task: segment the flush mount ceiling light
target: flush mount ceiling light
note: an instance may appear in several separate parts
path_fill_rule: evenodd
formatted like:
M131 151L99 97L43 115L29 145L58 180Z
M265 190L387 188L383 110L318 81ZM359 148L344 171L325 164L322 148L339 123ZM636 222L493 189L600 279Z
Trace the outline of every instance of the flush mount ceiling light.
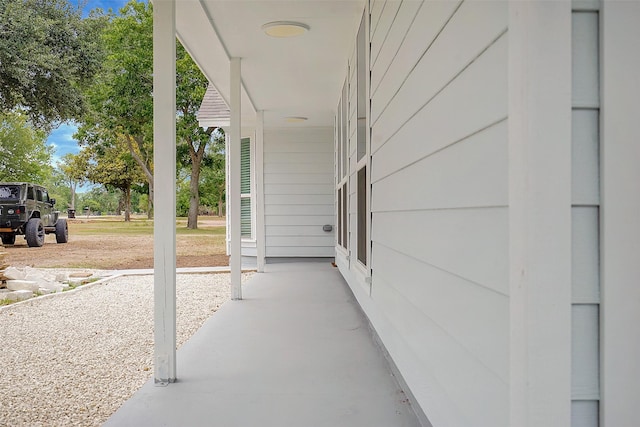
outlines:
M300 123L305 121L309 119L307 117L297 116L288 116L290 117L286 117L285 120L290 123Z
M276 21L267 23L262 26L262 30L268 35L274 37L282 38L293 37L301 35L311 28L307 25L302 23L289 21Z

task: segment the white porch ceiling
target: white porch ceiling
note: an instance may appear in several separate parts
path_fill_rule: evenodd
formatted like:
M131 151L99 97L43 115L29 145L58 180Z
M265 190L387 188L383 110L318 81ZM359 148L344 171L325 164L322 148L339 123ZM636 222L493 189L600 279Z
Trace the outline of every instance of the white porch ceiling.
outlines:
M346 66L364 7L364 0L286 0L282 1L260 0L177 0L176 27L180 40L228 104L229 98L229 57L242 57L243 105L243 126L253 126L255 122L255 110L265 110L265 127L302 126L286 122L287 115L309 117L303 126L333 126L333 114L346 73ZM287 39L272 38L261 30L262 25L273 21L297 21L308 25L310 30L301 36Z

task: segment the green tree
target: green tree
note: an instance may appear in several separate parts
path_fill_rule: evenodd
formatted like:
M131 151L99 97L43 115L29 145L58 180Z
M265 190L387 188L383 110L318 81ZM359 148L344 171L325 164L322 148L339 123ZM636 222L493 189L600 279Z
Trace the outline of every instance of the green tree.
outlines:
M64 180L70 191L70 209L75 209L76 193L78 185L82 185L87 179L88 157L86 152L82 152L79 154L75 154L69 153L64 155L58 165L58 169L61 173Z
M54 198L58 209L63 210L70 208L71 196L69 188L67 185L66 180L61 171L57 168L52 168L52 175L44 183L48 190L50 198Z
M87 175L89 180L95 183L103 184L107 188L115 188L121 191L123 196L123 206L125 213L125 221L130 221L131 209L131 194L132 186L145 179L144 178L137 164L128 151L124 146L124 142L121 140L117 144L100 149L91 151L91 157L88 162Z
M83 140L90 141L97 135L102 143L122 138L127 144L130 154L140 167L146 177L149 194L149 202L153 203L153 97L153 59L152 6L148 3L139 3L133 0L120 10L120 16L114 17L102 35L107 55L102 72L88 92L93 111L86 119L78 135ZM185 148L189 156L184 156L184 164L191 170L188 228L197 228L197 216L199 204L200 172L207 145L210 141L215 128L203 129L199 127L196 114L208 85L208 81L182 46L177 42L176 51L177 85L176 89L177 119L176 125L178 145Z
M53 148L46 145L46 134L32 125L25 115L18 112L0 113L0 181L21 181L44 182L51 174L50 162Z
M190 193L189 182L186 180L177 183L176 206L176 215L179 217L183 217L188 216L189 210L189 205Z
M148 200L148 194L142 193L137 193L138 195L137 206L133 200L132 203L136 207L136 211L139 213L143 213L147 211L149 205Z
M72 9L67 0L0 0L0 107L4 112L22 108L37 127L47 127L53 123L81 117L87 108L81 90L88 85L101 66L103 55L99 35L106 21L106 17L95 14L83 20L79 10Z
M114 188L107 189L105 186L96 186L85 193L79 194L78 206L88 215L97 212L115 212L118 207L119 201L122 196L122 192Z
M189 157L186 163L190 168L190 188L189 209L187 223L187 228L197 229L197 221L200 203L200 190L199 192L201 170L207 146L212 139L212 135L217 128L204 129L199 126L197 118L197 113L207 88L209 82L183 47L178 43L176 49L177 54L176 67L177 75L176 98L176 104L178 111L178 117L176 126L178 143L187 146Z
M216 206L216 211L218 216L222 216L224 211L224 205L226 186L225 151L225 137L222 129L217 129L213 134L213 139L207 150L207 154L204 160L201 174L200 185L200 197L204 204L211 207Z
M132 0L120 10L120 16L113 17L102 33L102 40L107 53L102 70L86 93L92 110L84 119L76 136L82 144L92 146L94 150L99 146L106 147L116 145L118 140L124 142L132 159L138 164L148 184L149 202L153 204L153 100L152 96L153 84L153 55L152 13L150 4Z

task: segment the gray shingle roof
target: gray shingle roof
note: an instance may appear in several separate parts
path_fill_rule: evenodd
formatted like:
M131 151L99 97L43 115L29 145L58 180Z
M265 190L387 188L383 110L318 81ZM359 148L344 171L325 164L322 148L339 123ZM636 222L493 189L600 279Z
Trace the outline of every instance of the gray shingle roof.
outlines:
M226 103L213 85L209 84L197 115L200 126L205 128L210 127L218 127L229 126L230 120L230 110Z

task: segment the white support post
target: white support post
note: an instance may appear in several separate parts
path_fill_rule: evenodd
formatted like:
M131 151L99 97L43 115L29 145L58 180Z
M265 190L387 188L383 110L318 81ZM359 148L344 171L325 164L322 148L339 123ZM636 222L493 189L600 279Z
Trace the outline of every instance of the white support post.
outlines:
M175 57L176 49L175 12L175 0L155 0L153 9L154 105L154 163L155 167L154 182L155 193L154 200L154 372L155 383L165 385L176 380L176 240L175 236L176 186L175 178L176 162L176 72Z
M242 300L241 277L241 175L241 62L240 58L231 58L230 65L230 78L231 82L230 99L230 135L231 133L229 154L230 166L230 203L231 209L230 213L231 217L230 226L231 226L230 259L232 298L234 300Z
M255 169L256 195L255 199L256 203L256 234L257 256L257 272L264 272L265 262L265 233L264 200L264 177L263 173L264 169L264 111L257 111L257 118L255 152Z
M565 427L571 425L571 90L571 1L548 2L512 1L509 5L508 87L509 91L509 219L510 275L510 425L521 427L548 426Z
M601 385L600 420L603 427L629 426L638 424L638 410L640 394L640 334L637 329L640 324L640 263L637 258L640 251L640 127L638 123L638 100L640 96L640 51L637 44L640 39L640 2L632 1L627 2L604 0L602 4L601 24L602 70L601 125L601 341Z

